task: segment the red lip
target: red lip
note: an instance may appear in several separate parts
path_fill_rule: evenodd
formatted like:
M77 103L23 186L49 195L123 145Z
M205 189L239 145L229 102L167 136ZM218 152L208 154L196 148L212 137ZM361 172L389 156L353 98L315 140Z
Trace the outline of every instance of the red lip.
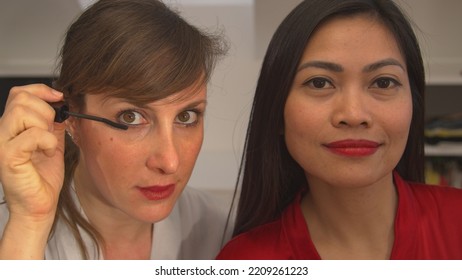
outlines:
M175 189L175 184L169 184L171 185L159 186L139 187L138 188L138 189L141 193L143 195L149 200L153 200L154 201L166 199L172 195Z
M373 154L377 151L380 146L380 144L376 142L367 140L353 140L347 139L349 140L344 140L332 142L324 145L326 147L333 153L345 156L356 157L368 156Z

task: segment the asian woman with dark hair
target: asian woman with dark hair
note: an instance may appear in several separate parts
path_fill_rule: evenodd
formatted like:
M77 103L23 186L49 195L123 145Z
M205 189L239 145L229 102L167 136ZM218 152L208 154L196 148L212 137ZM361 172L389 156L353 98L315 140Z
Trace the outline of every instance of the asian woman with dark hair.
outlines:
M241 166L241 190L234 232L235 236L218 255L218 259L462 259L462 191L454 188L424 185L424 106L425 74L419 45L410 23L395 3L389 0L306 0L297 6L283 21L272 38L263 63L255 94Z

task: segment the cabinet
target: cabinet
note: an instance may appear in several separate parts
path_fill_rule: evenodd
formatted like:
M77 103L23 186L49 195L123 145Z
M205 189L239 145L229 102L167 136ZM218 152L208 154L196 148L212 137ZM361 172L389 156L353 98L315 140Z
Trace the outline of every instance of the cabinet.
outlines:
M462 38L460 29L462 25L462 17L459 15L462 10L462 1L458 0L395 0L405 11L415 24L415 31L420 43L427 70L427 80L430 85L462 85Z
M462 188L462 142L447 142L443 141L433 145L428 144L425 146L426 162L426 179L428 183L441 184L446 184L457 187ZM428 119L444 115L453 114L457 114L462 112L462 85L427 85L426 100L426 116ZM456 130L461 131L462 129Z
M426 68L427 87L426 102L426 115L428 119L438 116L462 112L462 38L460 31L462 24L460 13L462 9L462 1L454 0L396 0L412 19L416 26L416 33L419 39ZM426 165L426 178L429 183L445 183L457 187L462 187L462 143L454 142L441 142L436 145L425 145Z
M462 157L462 143L454 143L445 142L435 145L431 145L427 144L425 147L425 155L428 157Z
M426 70L427 87L426 100L426 119L444 115L462 112L462 38L460 30L462 23L462 18L459 13L462 9L462 1L456 0L395 0L405 11L415 24L415 28L421 47ZM462 187L462 142L441 142L436 145L426 145L425 152L427 161L426 170L429 179L436 180L436 174L441 175L441 180L457 187ZM429 183L440 183L432 181Z

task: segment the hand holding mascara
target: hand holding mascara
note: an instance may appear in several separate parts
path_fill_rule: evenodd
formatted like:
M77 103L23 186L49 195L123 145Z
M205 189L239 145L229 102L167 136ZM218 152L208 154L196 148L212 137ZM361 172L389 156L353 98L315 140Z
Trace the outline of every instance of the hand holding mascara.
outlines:
M57 205L64 178L64 136L65 124L52 125L53 113L47 102L53 102L62 99L62 94L44 85L38 84L23 86L18 86L11 89L6 104L4 113L0 121L0 200L2 209L8 209L10 220L2 235L2 250L0 250L0 259L7 258L11 259L26 258L39 258L44 256L40 248L32 245L36 242L43 243L48 240L48 233L54 222ZM16 250L17 242L11 241L17 239L28 245L21 251Z
M72 112L69 111L69 107L66 103L62 102L57 102L59 103L54 103L50 104L56 112L54 121L60 123L64 122L67 119L71 116L79 118L87 119L104 123L115 128L126 130L128 129L128 126L108 120L108 119L91 115L83 114Z
M0 185L0 201L5 190L6 204L0 206L0 259L178 259L210 259L215 257L222 243L226 214L221 205L204 193L187 187L204 138L205 114L207 102L207 85L216 61L226 52L227 45L218 33L211 36L190 24L160 0L98 0L82 13L69 27L62 44L59 60L59 70L53 84L61 93L43 85L23 87L7 105L8 112L0 120ZM164 220L167 227L154 225ZM207 239L203 238L203 229L207 229Z

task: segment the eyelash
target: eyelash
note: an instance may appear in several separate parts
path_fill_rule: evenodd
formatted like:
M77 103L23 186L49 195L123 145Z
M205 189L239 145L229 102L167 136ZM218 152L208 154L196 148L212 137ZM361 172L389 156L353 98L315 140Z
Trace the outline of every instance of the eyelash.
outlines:
M143 124L132 124L121 121L120 118L121 118L123 114L130 113L135 113L141 115L144 119L144 115L142 113L135 109L122 109L124 110L120 110L116 115L116 121L125 125L130 126L128 127L133 127L138 126Z
M196 126L199 122L199 121L203 114L203 111L196 108L194 109L187 109L182 111L178 114L177 115L175 119L177 119L180 114L186 112L192 112L196 115L196 119L194 122L190 123L179 123L179 125L181 125L185 127L192 127Z
M203 111L199 109L195 108L193 109L187 109L182 111L178 114L176 115L175 120L176 120L181 113L188 112L192 112L196 115L196 119L194 122L190 123L183 123L179 122L178 124L186 127L191 127L195 126L199 123L199 119L203 116ZM144 114L135 109L124 109L119 111L116 115L116 121L119 123L133 127L138 126L143 124L133 124L122 122L121 123L120 118L123 114L128 113L135 113L140 115L144 118Z
M387 88L378 87L378 85L377 84L377 88L383 89L387 89L394 88L398 86L402 86L402 84L400 82L393 78L389 77L379 77L373 81L372 85L376 85L378 82L383 81L381 82L385 81L390 83Z
M303 85L306 86L311 87L311 88L320 90L321 89L326 89L326 85L330 85L331 86L327 88L334 87L332 83L329 79L320 77L315 77L304 82ZM375 85L380 82L388 82L390 83L387 88L386 86L385 88L377 86L375 87L382 89L387 89L394 88L398 86L403 86L400 82L393 78L389 77L379 77L372 82L372 85ZM323 83L322 87L318 87L314 86L314 82L319 82Z
M303 83L304 86L307 86L311 88L320 90L321 89L325 89L326 84L331 85L329 86L334 87L332 83L329 79L321 77L316 77L308 80ZM324 83L323 87L317 87L312 84L316 82L320 82Z

